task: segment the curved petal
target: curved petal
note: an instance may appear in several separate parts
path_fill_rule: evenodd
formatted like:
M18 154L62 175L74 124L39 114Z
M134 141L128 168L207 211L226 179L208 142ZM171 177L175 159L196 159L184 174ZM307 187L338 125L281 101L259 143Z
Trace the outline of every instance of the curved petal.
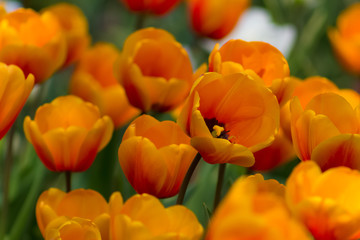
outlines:
M253 154L249 149L244 146L237 144L232 143L227 140L223 139L206 137L193 137L191 140L191 144L201 155L205 161L211 164L220 163L229 163L241 166L248 167L252 166L255 161Z

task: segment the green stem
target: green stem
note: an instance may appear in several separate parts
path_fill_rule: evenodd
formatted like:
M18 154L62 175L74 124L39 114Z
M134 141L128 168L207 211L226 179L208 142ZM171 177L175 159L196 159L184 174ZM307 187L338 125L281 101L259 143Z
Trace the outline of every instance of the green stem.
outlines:
M67 171L65 172L66 184L66 192L70 192L71 190L71 179L72 173L71 171Z
M144 26L146 17L146 13L139 13L141 14L137 14L137 17L135 25L135 31L142 29Z
M224 163L219 165L218 178L214 200L214 204L213 211L214 212L219 203L221 199L221 194L223 183L225 172L226 164Z
M198 152L191 164L185 176L180 189L176 203L177 204L182 205L188 185L195 169L199 162L201 158L200 152L199 154Z
M10 176L11 170L13 163L13 157L12 152L13 140L15 132L15 126L12 126L8 134L6 154L4 167L3 186L3 199L2 212L0 228L0 239L4 239L5 233L6 233L8 216L9 202L9 192Z

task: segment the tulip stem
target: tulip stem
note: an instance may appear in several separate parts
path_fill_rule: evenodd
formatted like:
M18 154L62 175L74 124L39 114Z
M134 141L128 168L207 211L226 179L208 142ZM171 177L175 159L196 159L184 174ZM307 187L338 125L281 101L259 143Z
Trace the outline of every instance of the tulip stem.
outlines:
M8 216L9 202L9 193L10 175L13 162L13 158L12 151L13 141L15 130L15 126L12 126L8 134L7 145L5 160L4 168L3 185L3 197L2 212L0 228L0 239L4 239L5 234L6 232Z
M65 172L66 182L66 192L70 192L71 190L71 176L72 172L71 171L67 171Z
M191 164L185 176L180 189L176 203L177 204L182 205L188 185L195 169L199 162L201 158L200 152L199 154L198 152Z
M218 178L214 200L213 212L214 212L218 205L221 199L221 195L223 183L225 172L226 164L224 163L219 165Z
M137 17L135 25L135 30L139 30L143 28L144 26L145 21L146 17L146 13L139 13L141 14L137 14Z

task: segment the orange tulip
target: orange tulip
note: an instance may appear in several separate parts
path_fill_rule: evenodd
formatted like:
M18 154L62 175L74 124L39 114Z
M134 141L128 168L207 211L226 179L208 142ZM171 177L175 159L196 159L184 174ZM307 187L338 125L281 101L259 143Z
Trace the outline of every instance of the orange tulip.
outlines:
M192 26L196 33L202 36L208 37L214 39L220 39L224 37L229 34L236 25L241 14L247 9L250 4L251 0L227 0L223 1L213 0L187 0L188 10L190 17Z
M301 160L315 160L323 170L333 167L340 166L345 166L356 169L360 169L360 153L358 145L360 144L359 106L360 98L357 93L346 91L342 96L333 92L330 92L317 95L303 108L298 98L296 98L290 103L291 115L291 130L294 147L297 154Z
M167 13L171 11L180 1L181 0L122 0L122 1L129 10L136 12L149 13L157 15L162 15Z
M88 31L88 25L87 20L81 9L74 5L67 3L58 3L47 8L43 10L44 12L48 11L55 15L59 22L64 33L66 40L68 46L66 59L63 65L66 66L78 60L87 48L90 42L90 37Z
M124 134L122 142L119 148L119 161L124 172L130 183L138 193L148 193L156 196L160 198L170 197L176 195L179 191L180 186L189 167L196 153L190 144L190 139L181 129L177 124L171 121L165 121L161 122L150 116L146 115L142 115L132 122Z
M225 75L242 72L249 74L254 78L262 79L264 83L276 96L280 104L282 105L290 99L294 86L294 84L289 77L289 67L287 61L280 51L268 43L262 42L248 42L238 39L236 40L231 40L225 43L220 49L218 43L214 48L209 57L209 71L219 72Z
M323 173L314 161L307 161L299 164L292 172L286 183L286 199L295 216L305 224L316 240L354 240L360 238L360 195L358 191L360 187L360 172L344 167L331 168Z
M12 65L8 66L4 63L0 63L0 115L1 120L0 123L0 138L1 140L12 126L30 94L34 84L34 79L33 75L29 74L26 79L21 69L16 66Z
M77 65L70 82L70 92L98 106L103 115L108 115L113 120L115 127L120 127L125 124L141 112L137 108L132 107L128 101L125 91L115 78L113 69L115 61L119 56L119 52L113 45L105 43L98 43L85 52Z
M252 239L271 240L304 240L311 239L305 228L291 216L286 206L284 197L285 193L285 189L283 185L274 180L264 180L260 173L249 177L238 179L233 185L215 212L210 222L205 240L248 240Z
M204 160L211 164L220 163L230 163L248 167L254 165L254 157L252 153L257 151L271 144L279 127L279 106L275 96L262 84L251 79L249 75L239 73L225 76L217 73L207 73L200 78L195 82L191 93L179 117L178 122L181 127L192 137L191 144L200 153Z
M132 105L146 112L153 110L162 112L170 110L181 104L187 96L190 90L193 80L193 75L191 63L187 53L180 43L176 42L173 36L164 30L152 28L146 28L138 31L130 35L124 43L123 51L118 63L116 71L120 82L123 86L129 100Z
M111 217L110 224L110 239L115 240L138 240L143 239L190 240L200 240L203 232L203 229L196 217L192 212L183 206L177 205L165 208L158 199L150 195L145 194L133 196L124 203L120 194L117 192L112 195L110 199L110 213Z
M109 224L110 220L109 207L106 201L98 192L91 190L77 189L67 193L55 188L51 188L40 195L36 205L36 218L40 230L45 239L58 239L67 240L80 239L109 240ZM93 238L85 238L86 234Z
M312 98L322 93L333 92L338 94L346 98L353 107L355 108L360 101L359 96L354 90L348 89L339 89L333 82L326 78L318 76L313 76L307 78L303 80L293 77L291 78L295 85L293 95L298 98L302 107L305 108ZM290 100L281 108L281 126L284 130L287 136L291 139L291 131L290 124L291 120L290 107Z
M100 233L96 225L89 220L80 218L74 218L70 219L65 217L60 217L50 223L46 231L46 235L44 236L45 240L75 240L73 239L80 240L102 240Z
M331 43L334 51L339 61L346 70L352 73L359 75L360 73L360 21L359 17L360 13L360 3L358 2L353 4L346 9L338 16L337 21L337 28L333 28L329 29L328 34Z
M112 135L113 127L112 121L109 117L105 116L101 118L100 113L97 107L74 96L65 96L63 97L58 97L49 104L45 104L37 109L34 120L31 120L29 116L26 117L24 123L24 129L26 137L33 145L39 157L46 167L53 171L85 171L93 162L97 153L109 142Z
M9 64L13 64L19 66L23 71L25 75L32 73L35 77L36 83L41 83L50 77L64 62L66 53L66 43L60 26L55 16L49 12L45 12L40 15L30 9L16 9L18 10L0 16L0 61Z

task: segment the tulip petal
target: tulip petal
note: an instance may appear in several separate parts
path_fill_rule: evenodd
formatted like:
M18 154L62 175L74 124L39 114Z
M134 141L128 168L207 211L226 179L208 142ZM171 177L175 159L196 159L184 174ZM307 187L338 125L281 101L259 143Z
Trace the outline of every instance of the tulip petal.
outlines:
M193 137L191 140L191 145L197 150L198 150L201 155L205 161L211 164L220 163L229 163L241 166L248 167L252 166L255 161L254 157L251 151L246 147L239 144L234 144L224 139L213 138L205 137Z

